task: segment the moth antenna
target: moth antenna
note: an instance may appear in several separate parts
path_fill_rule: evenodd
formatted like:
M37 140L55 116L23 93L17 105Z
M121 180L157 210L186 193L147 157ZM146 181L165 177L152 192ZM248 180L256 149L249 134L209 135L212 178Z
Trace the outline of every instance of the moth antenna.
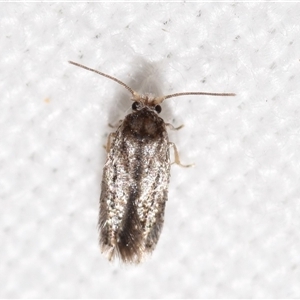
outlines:
M94 72L100 75L108 78L118 83L123 86L131 93L133 97L133 101L138 101L139 97L140 98L139 94L132 89L124 83L116 78L107 74L104 73L91 68L87 67L83 65L72 61L68 61L69 63L87 70L90 71Z
M177 93L164 96L161 97L157 97L155 100L155 104L159 104L163 102L165 100L169 98L181 96L192 95L200 95L217 96L236 96L236 94L234 93L218 93L200 92L184 92L180 93Z

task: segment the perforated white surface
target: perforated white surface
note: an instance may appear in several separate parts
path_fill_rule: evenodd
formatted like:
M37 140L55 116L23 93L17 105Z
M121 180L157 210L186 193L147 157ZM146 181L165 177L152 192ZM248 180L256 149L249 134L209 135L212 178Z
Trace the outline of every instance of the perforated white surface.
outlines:
M300 131L299 104L300 86L299 3L293 3L211 3L91 3L65 4L33 3L2 3L0 11L0 81L1 99L0 122L0 260L0 297L146 298L221 297L300 297L300 201ZM195 168L185 169L173 165L164 229L154 255L142 265L127 267L118 263L110 264L100 253L98 245L97 221L100 184L105 156L103 145L110 130L108 123L115 123L130 111L129 95L121 86L97 75L68 64L67 60L73 60L115 76L137 89L148 76L158 79L156 88L165 94L186 91L236 92L236 98L192 97L173 98L164 103L162 117L176 126L184 124L184 129L170 133L170 139L176 143L183 163L195 163Z

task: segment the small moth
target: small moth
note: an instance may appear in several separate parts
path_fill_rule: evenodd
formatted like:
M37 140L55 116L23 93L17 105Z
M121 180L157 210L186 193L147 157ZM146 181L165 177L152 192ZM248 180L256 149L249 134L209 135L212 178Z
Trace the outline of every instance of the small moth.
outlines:
M169 142L167 128L176 129L170 124L166 123L158 115L161 111L161 103L165 100L173 97L189 95L236 96L232 93L187 92L171 94L166 96L156 97L150 94L140 95L120 80L106 74L74 62L69 61L69 63L101 75L115 81L126 88L132 94L132 113L128 114L120 124L116 132L110 134L107 143L107 159L104 167L102 181L102 189L100 199L99 226L101 251L106 254L109 260L119 257L124 263L139 263L147 254L151 254L156 246L163 226L165 205L168 198L168 187L170 176L170 147L174 150L175 163L181 165L175 144Z

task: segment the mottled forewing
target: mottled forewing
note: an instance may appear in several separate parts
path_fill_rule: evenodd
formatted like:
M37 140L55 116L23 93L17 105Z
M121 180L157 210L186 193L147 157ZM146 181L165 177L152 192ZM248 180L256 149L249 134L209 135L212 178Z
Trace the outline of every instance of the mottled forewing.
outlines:
M167 134L164 123L159 123L160 129L158 134L144 138L138 136L127 131L126 122L124 122L117 131L113 140L104 169L102 183L102 191L100 201L100 216L99 220L100 232L100 240L102 251L107 253L111 260L118 254L124 262L139 262L145 254L153 251L157 243L163 225L165 204L167 200L167 192L170 174L170 160L168 140Z

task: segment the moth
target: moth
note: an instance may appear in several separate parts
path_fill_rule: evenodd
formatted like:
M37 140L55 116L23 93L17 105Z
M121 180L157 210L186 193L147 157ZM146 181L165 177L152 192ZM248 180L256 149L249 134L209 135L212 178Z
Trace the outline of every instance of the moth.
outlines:
M160 236L164 221L165 204L168 199L168 186L170 178L171 161L170 156L170 148L174 150L175 163L182 166L175 144L169 141L167 128L176 129L170 124L166 123L158 115L161 111L162 102L170 98L188 95L236 96L231 93L185 92L156 97L150 94L141 95L116 78L91 68L87 67L75 62L69 61L71 64L96 73L115 81L126 88L132 94L132 113L128 114L121 122L117 130L109 135L107 143L107 159L104 167L101 188L99 220L100 248L110 261L118 257L125 263L140 263L147 255L152 253L156 246Z

